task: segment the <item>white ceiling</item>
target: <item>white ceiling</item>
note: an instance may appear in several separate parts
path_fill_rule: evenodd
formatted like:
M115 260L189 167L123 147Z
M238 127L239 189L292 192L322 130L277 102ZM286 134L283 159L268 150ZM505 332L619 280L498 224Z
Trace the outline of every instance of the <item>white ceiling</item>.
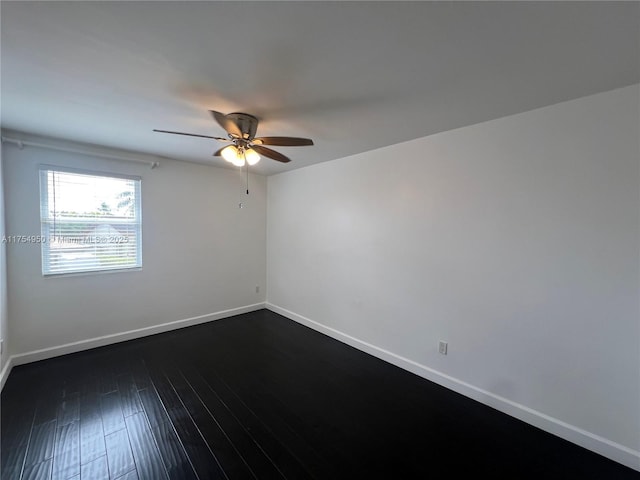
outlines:
M254 168L259 173L272 174L603 91L640 82L640 2L78 2L1 2L1 126L8 129L221 166L229 165L210 154L220 146L215 140L153 133L154 128L218 136L224 134L206 110L250 112L261 119L257 134L311 137L316 142L314 147L274 147L293 159L287 166L265 158Z

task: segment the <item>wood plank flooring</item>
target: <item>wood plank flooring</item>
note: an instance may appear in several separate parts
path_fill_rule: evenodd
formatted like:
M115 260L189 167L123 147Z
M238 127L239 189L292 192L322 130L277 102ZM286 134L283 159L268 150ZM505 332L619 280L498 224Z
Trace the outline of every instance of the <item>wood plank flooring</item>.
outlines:
M522 479L639 479L639 473L448 390L320 334L266 310L262 310L198 326L13 368L1 397L1 479L6 480L109 480L358 479L491 478Z

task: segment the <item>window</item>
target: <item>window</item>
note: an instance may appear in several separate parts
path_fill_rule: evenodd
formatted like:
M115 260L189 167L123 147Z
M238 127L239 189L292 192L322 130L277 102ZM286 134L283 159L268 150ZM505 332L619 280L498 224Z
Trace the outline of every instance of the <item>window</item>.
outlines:
M40 198L42 245L42 271L45 275L141 268L141 181L139 177L117 176L56 167L42 166L40 170Z

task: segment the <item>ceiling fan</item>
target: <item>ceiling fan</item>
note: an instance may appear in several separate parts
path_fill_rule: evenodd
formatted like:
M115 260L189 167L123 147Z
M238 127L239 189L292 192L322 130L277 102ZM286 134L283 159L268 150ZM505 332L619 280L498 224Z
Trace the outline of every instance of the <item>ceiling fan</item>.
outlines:
M254 116L244 113L237 112L226 114L211 110L210 111L214 119L228 134L228 138L172 131L154 129L155 132L166 133L214 139L225 142L229 142L231 144L217 150L213 155L222 157L227 161L240 168L246 164L255 165L260 159L260 155L285 163L291 161L288 157L263 145L284 146L304 146L313 145L313 140L305 138L273 136L263 137L255 137L259 120Z

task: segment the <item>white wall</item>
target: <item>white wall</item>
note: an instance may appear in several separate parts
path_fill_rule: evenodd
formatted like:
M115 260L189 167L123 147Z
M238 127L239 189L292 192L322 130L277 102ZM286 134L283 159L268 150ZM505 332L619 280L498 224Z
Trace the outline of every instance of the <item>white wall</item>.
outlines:
M27 361L38 358L34 351L53 348L42 356L65 352L61 345L112 335L106 343L126 338L119 334L204 315L232 313L239 309L264 302L265 281L266 181L263 176L251 176L251 196L245 196L244 178L239 171L161 159L160 167L152 170L144 164L116 161L28 146L21 150L17 146L4 143L3 148L5 168L6 226L8 235L40 235L38 167L41 163L125 174L133 174L142 176L143 234L143 271L42 278L40 245L19 244L7 246L9 295L8 299L12 354ZM93 346L95 342L72 347L76 350ZM256 284L261 286L261 292L256 294ZM237 208L242 200L246 208ZM142 333L154 333L153 328Z
M4 368L7 364L9 358L8 320L7 293L6 260L6 245L3 241L0 245L0 338L3 342L2 350L0 353L0 389L6 377ZM3 158L0 154L0 241L5 235L5 219L4 196L3 165Z
M510 413L639 469L640 432L639 259L640 157L639 86L635 85L301 169L268 178L268 225L267 229L268 305L275 310ZM448 356L438 355L437 346L440 339L450 342Z

